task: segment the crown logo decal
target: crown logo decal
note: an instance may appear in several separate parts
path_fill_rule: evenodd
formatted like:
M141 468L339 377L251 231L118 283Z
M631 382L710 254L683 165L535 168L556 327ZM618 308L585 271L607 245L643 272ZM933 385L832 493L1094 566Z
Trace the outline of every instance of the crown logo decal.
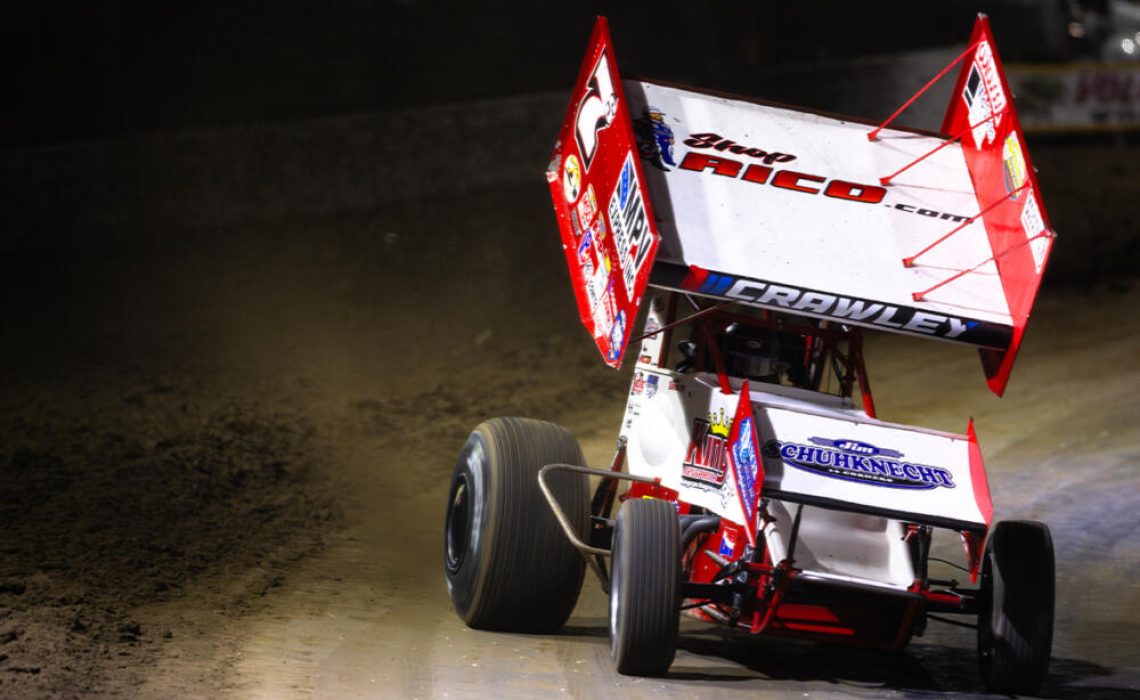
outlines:
M731 422L731 418L726 417L724 409L722 407L718 412L709 412L709 432L713 435L725 438L729 437Z

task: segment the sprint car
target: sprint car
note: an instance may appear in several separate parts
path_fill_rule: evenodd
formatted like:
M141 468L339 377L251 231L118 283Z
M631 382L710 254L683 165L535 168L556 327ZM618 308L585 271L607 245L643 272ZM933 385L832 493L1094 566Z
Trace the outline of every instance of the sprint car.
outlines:
M622 674L663 675L674 660L681 613L751 632L897 651L935 619L976 626L981 676L991 690L1023 694L1040 688L1051 658L1055 564L1049 529L1036 521L996 521L974 422L958 435L878 419L862 353L865 328L934 339L977 348L989 388L1000 396L1006 387L1054 239L987 20L979 16L968 47L941 75L961 66L940 134L875 124L642 79L621 80L606 21L598 19L547 174L580 317L608 366L620 367L628 350L635 356L628 400L610 469L588 469L576 439L560 425L524 418L492 418L477 427L461 449L451 481L446 512L444 566L450 597L459 616L474 628L548 633L561 628L576 605L587 565L608 594L612 664ZM935 528L956 532L963 542L963 581L930 576L931 544Z

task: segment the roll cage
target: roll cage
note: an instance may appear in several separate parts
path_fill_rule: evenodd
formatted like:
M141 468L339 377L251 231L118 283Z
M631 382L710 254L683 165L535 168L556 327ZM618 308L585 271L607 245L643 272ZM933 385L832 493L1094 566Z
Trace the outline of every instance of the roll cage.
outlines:
M633 338L630 343L661 334L660 352L657 357L641 355L638 362L674 371L715 373L722 388L727 388L731 373L726 363L722 340L725 329L734 324L777 334L783 341L781 358L787 362L788 369L781 373L781 384L849 399L857 386L864 412L872 418L876 417L873 397L864 359L862 329L821 319L789 315L729 302L717 303L692 294L659 290L655 302L665 305L664 324ZM688 329L687 340L677 340L678 334Z

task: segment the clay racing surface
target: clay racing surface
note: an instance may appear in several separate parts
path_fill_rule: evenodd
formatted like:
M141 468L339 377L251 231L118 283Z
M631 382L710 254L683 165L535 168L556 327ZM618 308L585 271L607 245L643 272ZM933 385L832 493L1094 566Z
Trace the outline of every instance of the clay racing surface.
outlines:
M80 245L65 254L17 252L5 256L4 386L0 418L0 697L610 697L882 696L886 691L978 695L972 631L934 624L901 655L870 654L816 645L727 635L715 628L684 622L678 657L665 680L615 676L608 659L603 596L591 577L565 631L553 636L494 634L466 629L450 609L442 573L442 507L454 456L472 426L489 416L524 415L562 422L579 436L592 467L608 465L629 377L603 368L577 320L542 182L533 185L390 207L382 212L132 240L129 245ZM1042 297L1006 399L987 393L974 353L952 346L882 335L869 337L867 356L881 416L960 433L972 414L977 422L999 517L1044 519L1053 529L1059 569L1055 659L1043 694L1054 697L1129 697L1140 691L1140 427L1139 286L1115 279L1093 285L1073 273ZM953 538L937 543L942 554L957 555ZM1057 255L1080 255L1062 244Z

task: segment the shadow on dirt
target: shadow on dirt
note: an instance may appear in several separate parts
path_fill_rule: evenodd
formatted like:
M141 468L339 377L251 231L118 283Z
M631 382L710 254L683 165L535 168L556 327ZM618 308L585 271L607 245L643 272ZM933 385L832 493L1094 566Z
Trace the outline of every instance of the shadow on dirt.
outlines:
M713 629L706 633L681 635L678 648L699 656L723 658L777 681L821 681L844 686L868 687L906 691L948 692L985 695L986 691L977 673L977 658L974 649L937 644L912 644L902 652L888 653L838 647L801 641L753 637ZM1084 660L1054 658L1040 696L1052 698L1136 698L1135 690L1115 687L1098 687L1097 680L1113 676L1113 670ZM739 678L736 672L721 674L703 671L686 672L675 665L670 678L722 680Z
M735 683L758 680L799 683L825 683L842 687L938 694L988 695L977 674L977 658L974 649L942 644L913 643L901 652L887 653L794 640L751 636L745 633L715 628L682 630L678 643L679 651L703 658L706 664L688 666L682 656L675 660L666 680ZM1046 698L1095 698L1109 700L1138 697L1134 684L1118 678L1113 684L1114 670L1089 661L1067 658L1053 658L1041 695ZM588 624L568 625L562 635L582 638L608 639L608 632L604 620L580 620ZM715 666L718 661L728 662L723 666Z

